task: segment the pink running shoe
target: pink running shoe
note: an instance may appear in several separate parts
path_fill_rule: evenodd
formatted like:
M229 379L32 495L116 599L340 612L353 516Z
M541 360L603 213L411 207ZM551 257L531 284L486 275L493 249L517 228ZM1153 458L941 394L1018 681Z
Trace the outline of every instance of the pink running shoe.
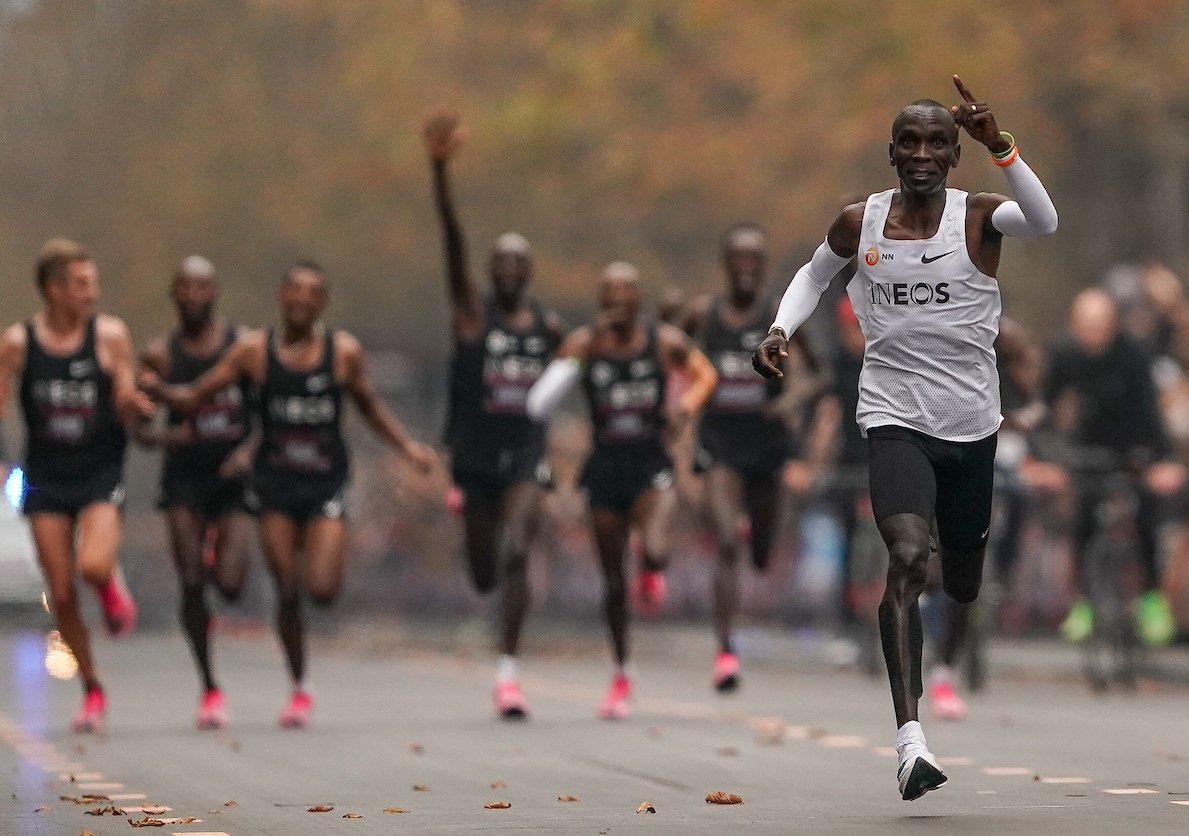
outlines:
M527 707L522 695L519 684L513 680L503 680L496 682L493 691L493 698L496 712L501 718L509 720L527 719L528 715Z
M98 589L98 597L105 616L105 622L108 633L114 637L124 636L132 630L137 620L137 606L124 580L122 571L116 566L106 583Z
M226 700L221 690L217 688L212 688L205 691L201 700L196 719L196 725L199 730L215 730L225 728L228 724L229 720Z
M717 654L715 661L712 681L715 690L721 693L732 692L738 688L740 666L737 656L731 652L723 651Z
M309 723L312 712L313 699L309 693L296 688L292 693L288 702L280 714L279 721L280 726L284 728L305 728Z
M939 719L956 721L964 719L967 714L967 706L957 693L951 681L947 679L935 679L929 685L929 697L933 716Z
M86 692L83 703L72 719L72 730L76 733L93 733L98 734L102 732L106 710L106 698L103 689L97 686L91 688Z
M633 591L633 597L636 608L640 614L647 616L654 616L659 614L665 600L667 588L663 572L656 570L642 569L636 578Z
M598 708L598 716L603 719L610 720L622 720L627 718L630 713L629 701L631 694L631 681L625 674L617 674L612 681Z

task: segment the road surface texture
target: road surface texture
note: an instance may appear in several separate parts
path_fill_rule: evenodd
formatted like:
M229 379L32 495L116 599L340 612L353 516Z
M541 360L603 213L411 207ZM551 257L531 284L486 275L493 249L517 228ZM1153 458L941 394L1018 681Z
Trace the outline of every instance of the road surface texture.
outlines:
M616 724L597 720L593 710L610 673L602 637L592 626L532 624L523 685L533 713L527 723L498 722L489 711L491 664L479 626L350 625L311 643L316 722L304 731L281 731L274 722L287 688L278 648L263 628L218 636L216 665L233 712L228 731L199 733L191 726L198 690L186 647L177 632L147 633L117 643L98 638L96 651L108 684L109 716L105 736L74 737L66 728L80 687L46 675L44 631L9 621L0 630L0 771L5 777L0 822L2 834L134 833L127 819L157 818L167 825L143 832L196 834L445 833L510 831L548 833L722 833L1145 834L1189 832L1189 688L1174 681L1144 682L1136 695L1093 696L1081 683L1072 651L1054 644L996 644L992 683L961 724L925 720L927 737L951 776L949 786L910 804L899 800L894 773L894 726L886 684L826 664L814 643L771 629L744 634L744 685L738 694L720 698L707 685L712 645L707 629L642 623L635 629L637 693L633 718ZM743 805L711 806L703 799L714 790L741 795ZM1174 650L1161 657L1183 673L1186 653ZM124 809L123 816L85 814L111 805ZM81 805L60 796L108 795ZM657 812L636 812L647 801ZM503 800L508 809L484 809Z

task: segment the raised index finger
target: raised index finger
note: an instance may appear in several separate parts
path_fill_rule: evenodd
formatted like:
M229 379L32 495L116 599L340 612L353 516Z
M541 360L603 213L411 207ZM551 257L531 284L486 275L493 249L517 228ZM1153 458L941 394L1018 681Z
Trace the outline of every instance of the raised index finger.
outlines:
M975 97L970 92L961 80L957 74L953 74L953 80L959 93L967 103L972 103L976 101Z

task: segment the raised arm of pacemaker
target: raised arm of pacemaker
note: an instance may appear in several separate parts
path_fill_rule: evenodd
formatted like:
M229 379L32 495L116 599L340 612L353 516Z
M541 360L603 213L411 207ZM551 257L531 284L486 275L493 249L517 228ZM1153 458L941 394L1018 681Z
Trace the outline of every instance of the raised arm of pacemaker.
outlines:
M527 394L526 408L530 417L537 421L545 421L562 401L567 393L580 378L581 362L576 357L564 357L553 360Z
M849 264L851 258L840 256L833 252L827 240L819 246L808 263L797 271L781 299L773 324L783 330L786 339L794 333L812 314L833 277Z
M1058 225L1058 217L1056 209L1040 179L1020 157L1017 149L1013 149L1014 160L1005 165L1001 165L1015 200L1010 200L998 206L992 214L991 221L994 228L1006 236L1015 237L1036 237L1054 234Z

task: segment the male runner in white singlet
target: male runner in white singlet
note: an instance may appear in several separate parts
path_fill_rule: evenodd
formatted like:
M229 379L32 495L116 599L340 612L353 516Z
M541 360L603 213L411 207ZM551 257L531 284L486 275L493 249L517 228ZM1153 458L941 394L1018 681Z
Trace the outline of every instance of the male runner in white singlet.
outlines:
M889 157L900 185L845 208L831 226L825 241L790 283L769 334L752 359L757 370L766 377L779 376L789 337L809 317L832 277L857 256L857 270L847 289L866 339L856 418L869 443L871 504L890 555L887 587L878 612L897 725L898 777L902 799L911 801L947 782L927 745L918 720L918 701L922 694L922 628L918 597L925 584L931 525L936 519L945 592L957 602L974 601L979 590L990 517L996 435L1001 418L994 348L1001 308L996 275L1003 236L1024 237L1052 234L1057 227L1057 213L1041 182L1020 157L1012 135L1000 131L986 103L976 100L957 76L953 80L964 102L949 109L933 100L918 100L901 111L893 123ZM945 187L947 174L960 160L959 127L987 148L1003 171L1016 200L995 193L970 194Z

